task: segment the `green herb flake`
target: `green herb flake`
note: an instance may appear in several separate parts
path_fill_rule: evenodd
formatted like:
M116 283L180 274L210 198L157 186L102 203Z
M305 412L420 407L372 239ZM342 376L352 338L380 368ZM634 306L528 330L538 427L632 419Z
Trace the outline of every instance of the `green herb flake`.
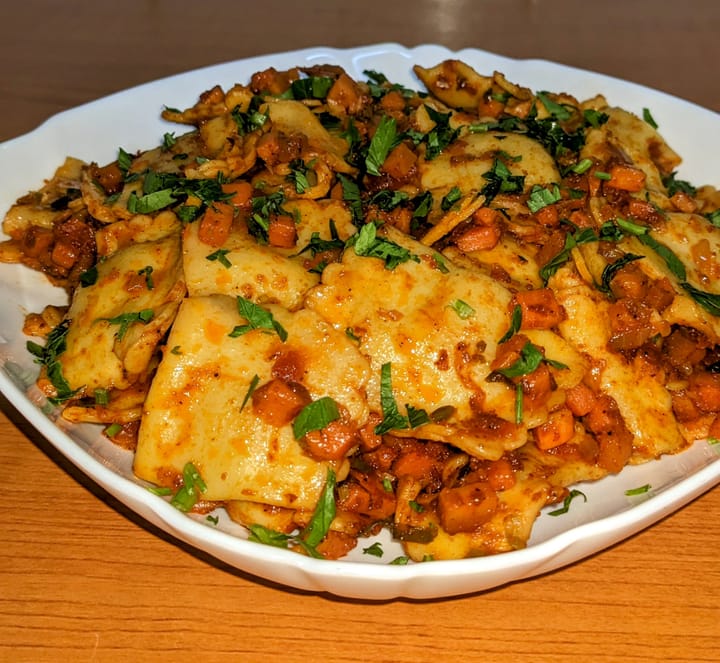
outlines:
M400 414L397 403L394 397L392 389L392 372L391 363L389 362L382 365L381 370L381 391L380 396L383 421L375 427L374 431L378 436L393 430L400 430L409 428L409 423L408 419Z
M259 376L256 373L251 380L243 400L240 407L239 411L242 412L252 396L258 385L260 380Z
M572 116L572 114L565 106L558 103L549 98L548 92L542 91L537 93L537 96L540 100L547 111L556 119L560 121L564 121L569 120Z
M365 161L365 166L368 173L377 176L381 174L380 170L388 154L395 145L397 137L397 129L396 120L390 116L384 115L381 119L378 125L370 143Z
M154 315L154 311L151 309L144 309L140 311L125 313L119 315L112 318L100 318L110 324L119 325L119 329L116 333L117 340L122 340L130 327L134 323L141 323L146 324L151 321Z
M187 462L183 469L183 484L171 499L171 504L180 511L189 512L199 500L199 495L208 489L198 470L192 462Z
M441 209L447 212L461 199L462 195L460 188L457 186L453 186L450 190L441 200Z
M425 510L423 506L416 501L411 499L408 503L411 509L417 513L421 513Z
M562 199L559 187L556 183L552 188L548 188L538 185L534 185L530 192L530 196L527 202L528 207L532 213L536 213L543 208L558 202Z
M635 496L645 494L649 492L651 488L651 486L649 483L644 485L634 488L626 490L625 493L626 496Z
M512 313L510 326L506 333L499 339L498 343L501 344L506 342L521 330L522 322L522 309L520 305L514 305Z
M460 299L456 299L449 304L449 306L461 319L465 320L470 318L476 313L475 309L464 301Z
M226 268L232 267L231 261L227 258L227 254L230 253L230 249L223 249L221 248L210 254L205 256L206 260L211 261L217 261L221 265Z
M313 549L326 537L336 513L336 506L334 492L336 481L336 476L333 468L328 468L327 472L325 485L322 491L312 517L310 521L300 534L302 541Z
M61 363L58 358L66 350L66 339L69 329L70 321L66 319L62 321L49 333L44 347L32 341L27 341L26 345L27 351L36 357L35 362L45 367L48 378L56 391L56 396L47 399L51 404L57 405L72 398L80 390L72 390L63 375Z
M293 422L293 432L296 440L300 440L309 432L322 429L335 420L339 419L340 415L337 403L330 397L323 397L310 403L301 410Z
M215 526L217 526L219 522L219 518L220 517L209 514L210 515L207 515L205 520Z
M410 559L406 556L400 556L393 559L393 560L388 563L391 565L408 565L410 561Z
M237 326L230 332L229 336L235 338L257 329L261 329L274 330L283 342L287 339L287 331L276 321L271 313L266 309L241 296L237 296L237 304L240 315L247 320L247 324Z
M380 558L382 557L384 553L382 549L382 546L380 542L375 542L370 546L362 549L363 554L374 556Z
M593 161L588 158L584 158L576 164L569 169L576 174L583 174L589 170L593 166Z
M585 503L587 500L587 496L579 490L573 489L563 501L563 506L559 508L548 513L548 515L553 516L559 516L568 513L570 506L572 501L578 497L582 497Z
M104 429L104 433L107 437L111 438L119 434L122 430L122 425L118 423L113 423Z
M384 261L386 269L391 270L403 263L411 260L416 262L420 261L419 257L400 245L377 235L377 225L373 223L365 223L357 233L351 235L345 243L345 247L352 247L358 256L377 258Z
M644 107L642 110L643 120L648 124L654 129L658 129L658 125L654 119L649 109Z
M107 389L103 388L96 388L93 393L94 397L95 404L99 406L107 406L109 403L109 393Z
M154 283L153 279L152 274L154 270L152 266L149 265L137 271L137 275L145 277L146 286L148 290L154 290Z
M79 280L81 287L89 287L93 285L97 282L98 276L98 270L96 265L95 265L80 274Z

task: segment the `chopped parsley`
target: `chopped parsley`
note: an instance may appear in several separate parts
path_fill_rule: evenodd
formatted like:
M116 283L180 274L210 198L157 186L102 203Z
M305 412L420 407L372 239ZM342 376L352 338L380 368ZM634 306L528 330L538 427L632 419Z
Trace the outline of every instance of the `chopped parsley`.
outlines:
M383 556L384 553L380 542L375 542L370 546L362 549L363 554L374 556L379 558Z
M385 238L377 236L377 225L373 222L362 225L359 232L349 237L345 244L346 247L352 247L358 256L377 258L384 261L386 269L391 270L403 263L411 260L419 263L419 257L412 253L406 248Z
M227 258L227 254L230 253L230 249L223 249L221 248L210 254L206 256L206 260L211 261L217 261L221 265L226 268L232 267L231 261Z
M207 487L198 470L192 462L187 462L183 469L183 484L173 496L170 502L174 507L181 511L186 512L190 511L200 499L200 493L206 492Z
M380 170L387 156L396 143L397 137L397 125L395 119L387 115L383 115L371 140L365 160L365 166L368 173L377 176L381 174Z
M548 513L548 515L553 516L557 516L566 514L569 510L571 502L578 497L582 497L585 503L587 500L587 496L579 490L573 489L564 500L562 507L559 508Z
M100 319L114 325L119 325L119 329L116 333L117 340L122 340L127 332L131 324L140 322L141 323L146 324L151 321L154 316L154 311L151 309L144 309L140 311L124 313L121 314L112 318L103 318Z
M470 318L475 314L475 310L468 304L464 301L460 299L456 299L449 304L450 308L452 308L459 317L464 320Z
M66 338L70 327L70 320L63 320L49 333L44 347L33 341L28 341L26 345L28 352L35 356L35 362L45 367L45 371L49 380L55 389L56 395L47 401L57 406L77 394L79 390L71 389L62 372L62 367L58 358L67 348Z
M247 324L237 326L230 332L229 336L235 338L257 329L261 329L274 330L283 342L287 339L287 332L268 310L241 296L237 296L237 304L240 315L247 320Z
M340 415L337 403L330 397L326 396L310 403L301 410L293 422L292 426L294 435L296 440L300 440L309 432L322 429L335 420L339 419Z
M530 196L527 202L528 207L533 214L543 208L558 202L562 199L558 185L556 184L549 188L543 187L539 185L534 185L530 192Z

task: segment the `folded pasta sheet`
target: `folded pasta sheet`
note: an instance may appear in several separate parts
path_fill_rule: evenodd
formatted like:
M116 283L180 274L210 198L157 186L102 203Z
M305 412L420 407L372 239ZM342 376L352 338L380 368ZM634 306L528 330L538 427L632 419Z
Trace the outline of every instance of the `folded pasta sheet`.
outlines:
M344 335L307 310L291 313L280 307L269 308L277 324L288 334L284 341L273 329L258 328L233 338L232 331L244 323L235 298L223 295L185 298L173 326L164 355L147 398L139 435L134 467L139 477L161 485L181 474L186 463L193 462L208 486L204 497L210 500L245 500L298 509L313 509L325 481L328 464L332 465L337 475L344 478L348 471L347 460L319 461L305 454L295 438L291 420L284 421L279 410L260 415L252 400L262 392L253 390L253 385L267 385L272 379L295 378L287 381L303 385L310 398L331 397L343 410L345 419L358 425L364 423L369 413L363 394L369 371L367 361Z

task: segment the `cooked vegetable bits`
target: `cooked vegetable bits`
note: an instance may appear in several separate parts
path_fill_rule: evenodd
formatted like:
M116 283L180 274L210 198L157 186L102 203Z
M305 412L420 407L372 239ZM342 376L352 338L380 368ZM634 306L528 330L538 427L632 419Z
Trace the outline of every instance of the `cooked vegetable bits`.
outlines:
M203 512L222 507L258 541L326 559L342 557L363 537L388 527L407 554L391 563L495 554L523 547L543 506L559 517L587 498L573 486L685 448L698 438L720 436L720 192L677 179L680 158L663 140L648 108L640 116L611 105L601 96L580 102L567 93L520 88L498 72L489 77L451 59L429 69L413 68L426 91L406 89L369 70L357 81L336 65L256 72L248 83L204 91L191 109L164 109L164 119L190 128L159 137L157 146L133 155L119 147L117 160L105 166L69 158L43 187L20 198L6 215L0 258L42 271L70 295L67 308L50 307L27 317L28 348L41 366L38 384L68 421L101 423L108 437L134 451L134 472L183 511ZM377 543L365 552L382 557Z

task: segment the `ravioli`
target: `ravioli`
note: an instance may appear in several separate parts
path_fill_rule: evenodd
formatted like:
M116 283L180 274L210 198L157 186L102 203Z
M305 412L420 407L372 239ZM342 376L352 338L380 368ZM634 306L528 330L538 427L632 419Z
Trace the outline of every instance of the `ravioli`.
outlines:
M157 241L132 244L118 251L97 265L97 277L94 284L76 289L67 315L69 326L66 338L66 350L58 357L64 376L72 390L78 389L89 395L96 389L125 389L144 376L159 343L172 322L186 291L182 271L180 239L177 233ZM144 312L148 313L143 320L140 316Z
M133 470L140 478L162 485L173 485L186 463L191 462L199 469L208 489L202 497L209 500L244 500L297 509L312 509L325 482L328 467L333 467L340 479L347 473L347 461L320 462L305 454L289 425L274 427L255 414L251 401L247 401L254 379L261 385L271 379L277 358L292 352L299 371L297 378L315 399L328 396L347 409L350 418L360 424L369 416L362 391L370 370L349 339L308 310L291 313L281 307L269 305L268 309L288 334L284 343L275 332L260 328L233 339L229 334L245 321L238 312L237 299L224 295L185 298L167 341L167 348L146 399ZM327 352L317 352L317 347L327 348Z

